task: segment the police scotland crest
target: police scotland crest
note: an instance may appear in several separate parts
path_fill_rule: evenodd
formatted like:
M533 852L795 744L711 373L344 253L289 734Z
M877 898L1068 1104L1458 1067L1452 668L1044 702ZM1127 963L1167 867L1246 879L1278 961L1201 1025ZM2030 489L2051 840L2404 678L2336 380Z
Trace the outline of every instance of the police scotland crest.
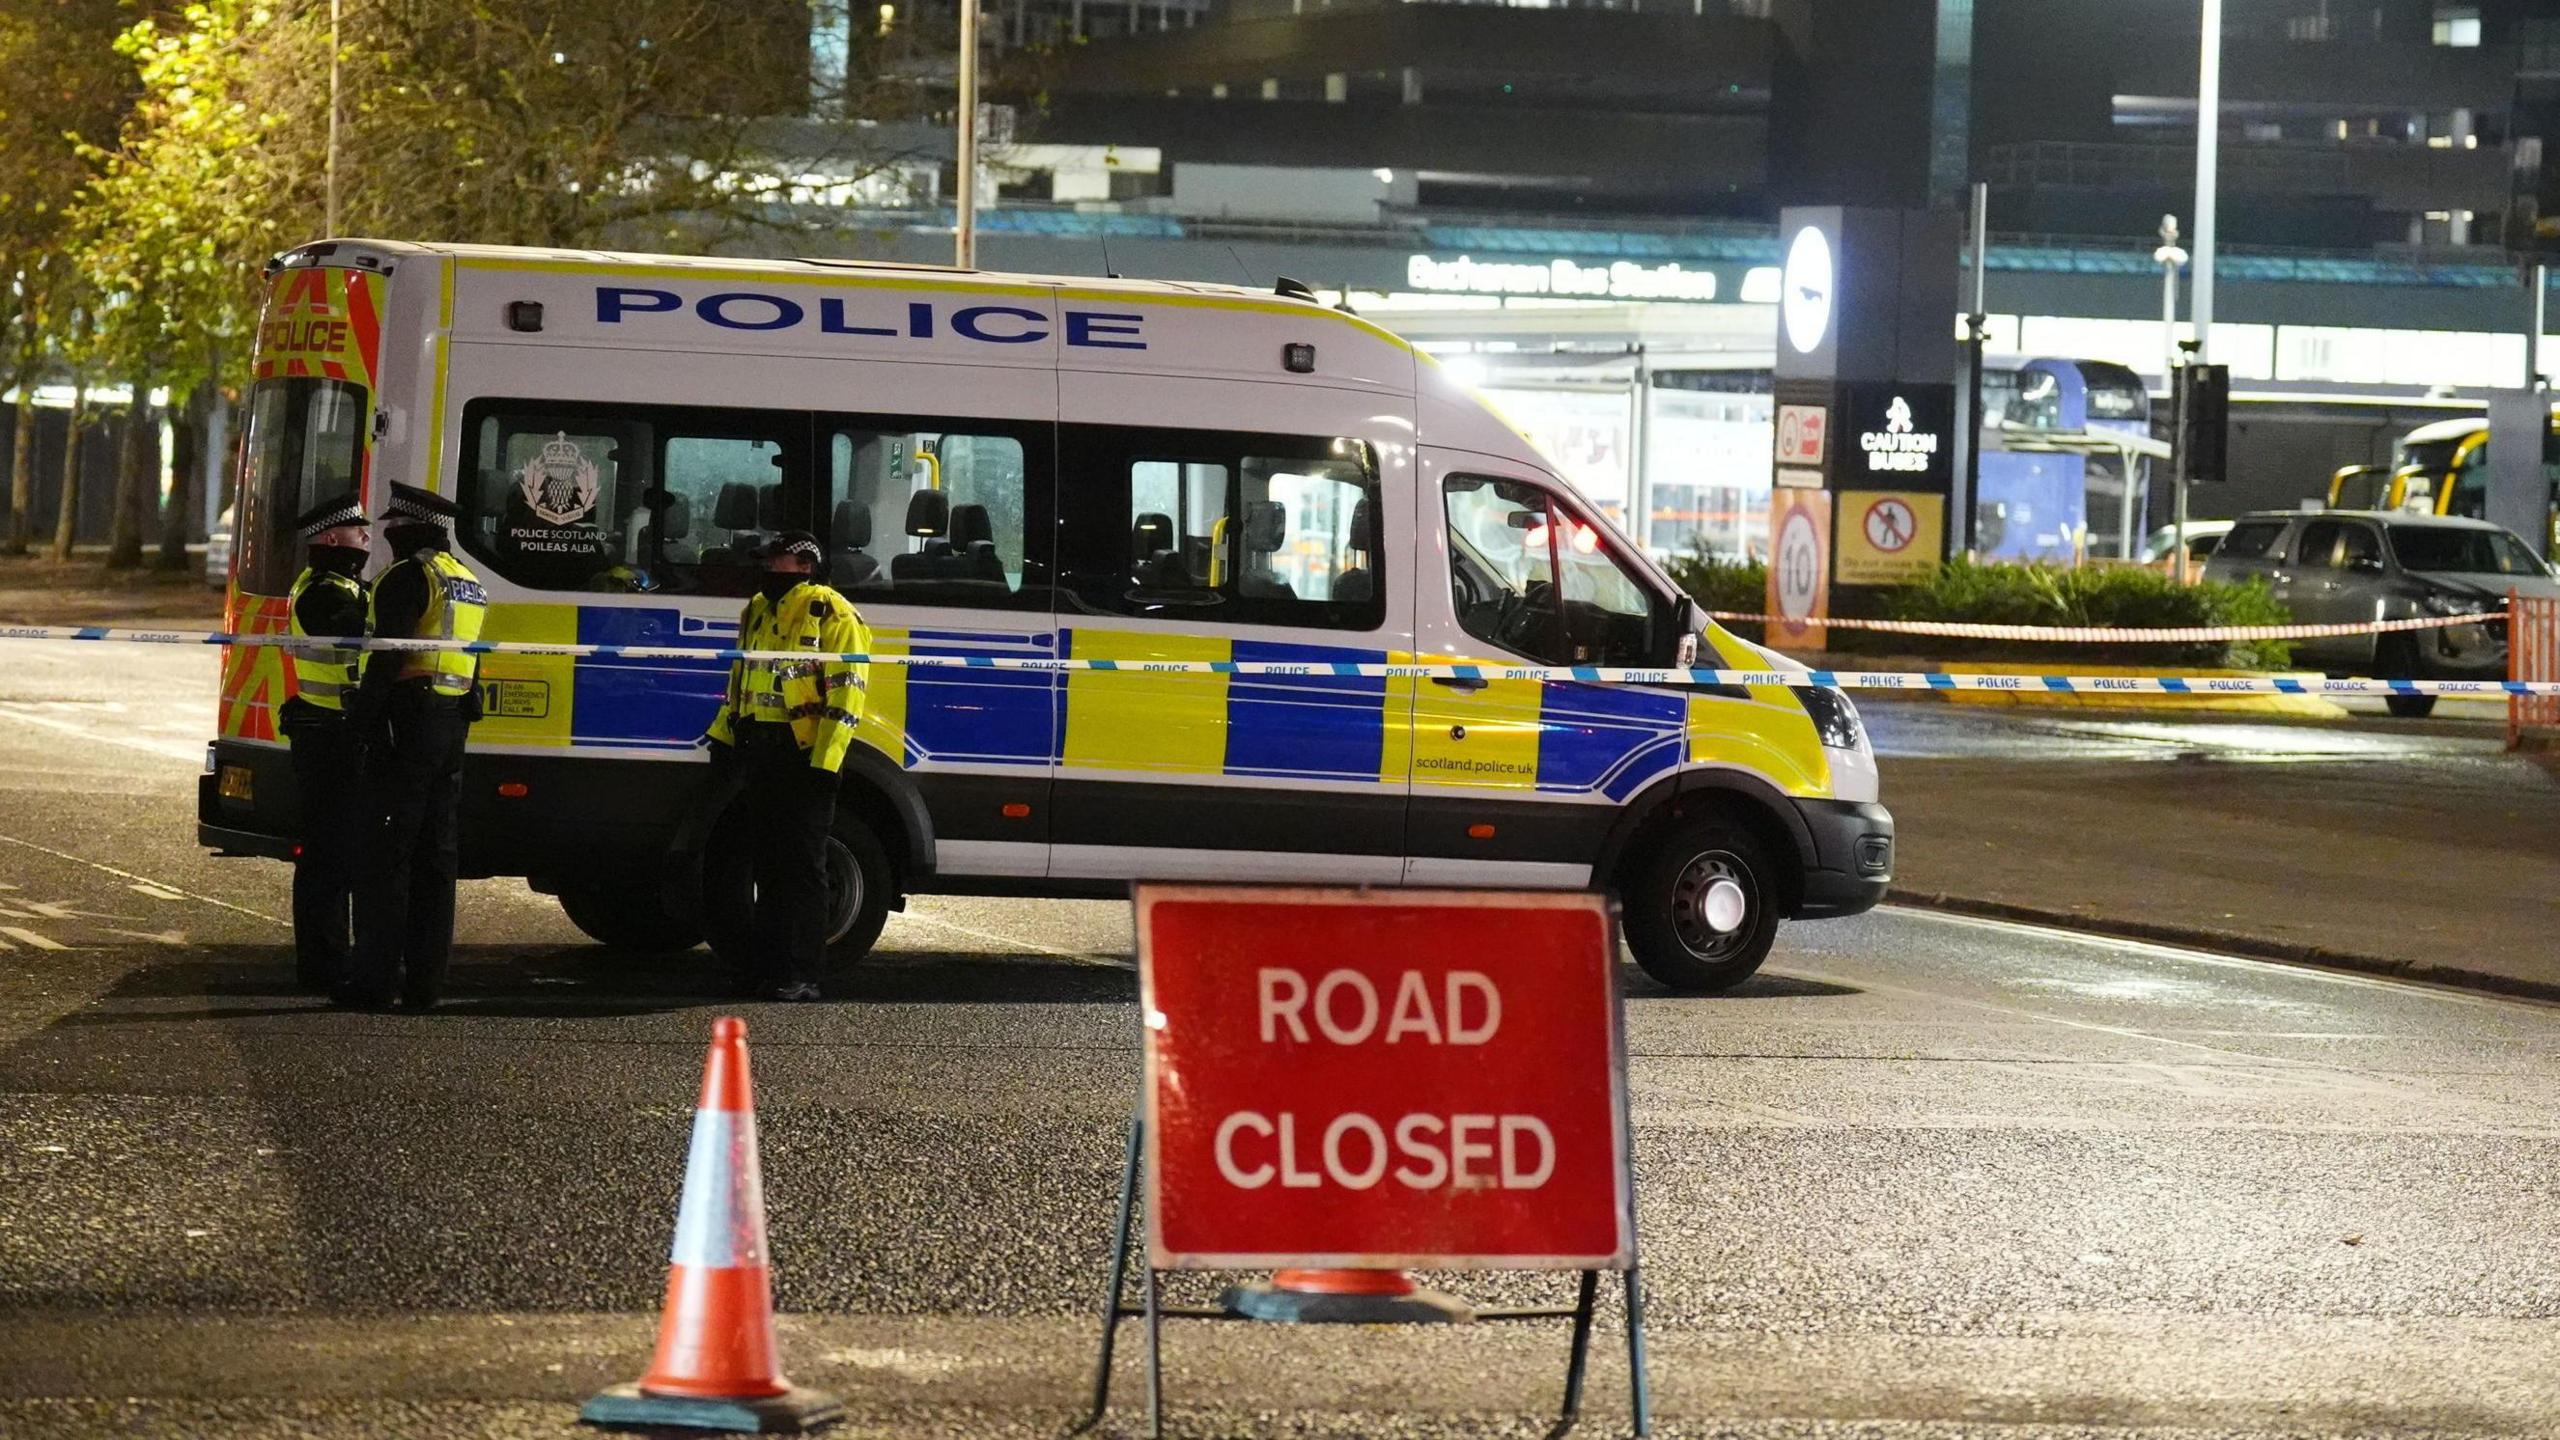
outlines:
M592 556L600 551L604 538L593 520L601 492L600 466L563 433L557 433L515 473L517 514L511 518L507 539L521 553L566 556Z

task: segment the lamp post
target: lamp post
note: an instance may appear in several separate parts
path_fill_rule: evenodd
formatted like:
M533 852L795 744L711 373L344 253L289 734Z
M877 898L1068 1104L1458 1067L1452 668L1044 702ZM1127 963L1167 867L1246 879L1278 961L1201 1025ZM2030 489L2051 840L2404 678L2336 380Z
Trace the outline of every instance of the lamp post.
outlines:
M2176 382L2180 356L2177 332L2177 283L2179 268L2188 261L2188 253L2178 245L2179 231L2175 215L2164 215L2158 232L2161 241L2152 258L2163 267L2164 392L2170 396L2173 406L2172 435L2182 434L2174 407L2181 392ZM2173 571L2182 582L2188 578L2185 529L2186 519L2184 474L2172 473L2178 502L2173 523L2174 560Z
M960 0L957 69L957 129L955 265L963 270L976 268L975 246L978 130L977 78L978 46L978 0Z
M2198 78L2196 193L2194 207L2195 235L2192 312L2198 361L2209 361L2214 307L2214 277L2223 5L2222 0L2202 0L2202 32Z
M2188 262L2188 252L2178 245L2180 234L2177 217L2164 214L2158 232L2161 243L2153 253L2152 259L2163 267L2163 327L2164 383L2173 377L2178 357L2177 314L2177 285L2180 268Z

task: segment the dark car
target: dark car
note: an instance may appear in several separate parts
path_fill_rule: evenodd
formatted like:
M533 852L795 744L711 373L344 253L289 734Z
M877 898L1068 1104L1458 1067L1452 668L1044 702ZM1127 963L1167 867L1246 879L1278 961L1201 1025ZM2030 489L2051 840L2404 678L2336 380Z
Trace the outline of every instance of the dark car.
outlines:
M2265 580L2299 624L2343 624L2431 616L2455 616L2503 610L2510 590L2534 597L2560 598L2556 571L2509 531L2478 520L2398 512L2259 512L2236 521L2207 564L2204 578L2213 581ZM2296 658L2333 674L2362 674L2382 678L2503 678L2507 669L2506 623L2494 619L2422 631L2353 635L2295 642ZM2414 717L2432 712L2435 696L2388 696L2391 714Z

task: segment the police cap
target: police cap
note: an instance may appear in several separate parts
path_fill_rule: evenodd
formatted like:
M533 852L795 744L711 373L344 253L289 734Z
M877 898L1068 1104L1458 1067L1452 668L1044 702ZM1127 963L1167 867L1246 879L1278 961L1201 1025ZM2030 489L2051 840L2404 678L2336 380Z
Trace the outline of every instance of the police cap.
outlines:
M297 535L304 540L311 539L327 531L347 526L361 526L369 524L359 492L349 491L325 500L305 511L295 521Z
M450 500L417 487L394 481L391 486L391 497L386 513L386 523L394 525L423 524L449 528L459 514L458 507Z
M787 530L778 533L762 548L761 557L769 560L787 554L799 555L805 558L814 566L823 560L823 549L814 535L809 532L798 530Z

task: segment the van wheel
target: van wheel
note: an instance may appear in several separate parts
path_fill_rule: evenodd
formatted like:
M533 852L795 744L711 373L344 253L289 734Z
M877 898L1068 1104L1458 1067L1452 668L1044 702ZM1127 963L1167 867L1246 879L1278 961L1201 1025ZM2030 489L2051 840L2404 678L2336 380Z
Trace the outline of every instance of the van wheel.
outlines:
M1679 993L1712 994L1730 990L1754 974L1771 950L1779 923L1777 871L1764 844L1746 829L1727 820L1710 818L1688 822L1674 829L1635 866L1622 892L1626 941L1640 967L1656 981Z
M674 954L694 947L703 939L699 928L673 917L655 886L628 885L583 887L564 891L557 897L568 920L585 935L608 948L636 954L653 955Z
M830 961L847 965L865 957L879 938L895 896L895 874L884 847L860 817L840 812L826 843L825 863L828 883L827 954ZM734 823L724 822L719 840L704 863L704 920L712 947L733 974L753 974L762 970L753 951L752 919L755 894L751 842Z
M896 895L896 877L884 846L862 818L840 812L829 840L828 859L831 904L828 955L832 961L848 965L865 958L876 944Z

